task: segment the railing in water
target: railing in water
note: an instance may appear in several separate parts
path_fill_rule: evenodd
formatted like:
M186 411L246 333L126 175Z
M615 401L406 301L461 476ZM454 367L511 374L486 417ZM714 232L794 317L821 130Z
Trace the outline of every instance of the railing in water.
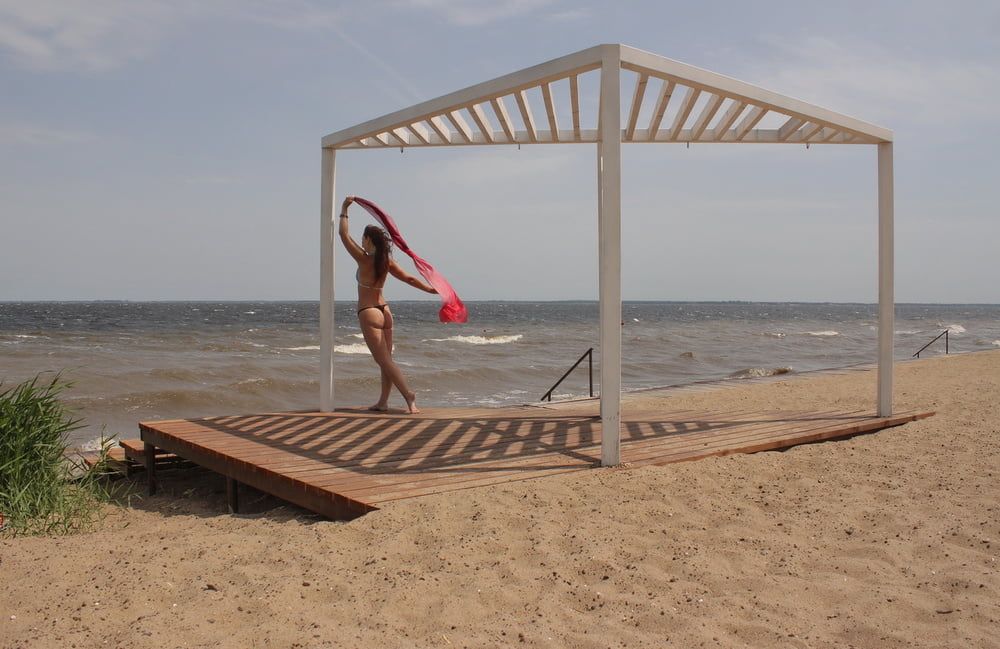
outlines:
M912 356L918 358L921 352L922 352L939 339L943 336L945 339L946 354L950 353L949 352L949 329L946 329L925 345Z
M594 397L593 376L593 349L592 347L587 350L559 380L541 397L540 401L547 400L551 402L553 392L585 358L589 358L589 391L590 397Z

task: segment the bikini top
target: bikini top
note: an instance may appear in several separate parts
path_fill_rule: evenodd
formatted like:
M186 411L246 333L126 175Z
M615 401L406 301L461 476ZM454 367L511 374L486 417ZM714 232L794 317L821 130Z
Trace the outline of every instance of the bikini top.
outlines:
M360 279L360 269L356 269L356 280L359 287L370 289L381 290L384 286L370 286L362 283Z

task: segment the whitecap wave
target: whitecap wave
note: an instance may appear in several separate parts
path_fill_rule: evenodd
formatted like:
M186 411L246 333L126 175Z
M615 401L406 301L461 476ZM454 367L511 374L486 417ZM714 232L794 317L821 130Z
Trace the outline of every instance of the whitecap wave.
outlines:
M911 335L920 333L920 331L916 330L896 330L894 335Z
M764 332L760 335L767 337L780 338L784 338L787 334L780 332Z
M822 331L808 331L804 333L807 335L817 337L829 337L836 336L840 335L839 332L831 330L826 330Z
M947 329L951 334L958 334L965 333L966 329L962 325L953 323L952 324L942 323L938 323L938 327L943 327Z
M438 342L459 342L476 345L482 345L505 344L515 342L523 338L523 334L517 334L513 335L486 336L472 335L458 335L445 338L441 338L429 339L429 341Z
M283 349L291 351L304 351L308 350L311 351L316 350L320 350L320 345L308 345L306 346L288 347Z
M335 345L334 350L335 352L347 354L366 354L370 353L366 344L350 344L348 345Z
M992 341L992 345L995 346L1000 347L1000 339Z

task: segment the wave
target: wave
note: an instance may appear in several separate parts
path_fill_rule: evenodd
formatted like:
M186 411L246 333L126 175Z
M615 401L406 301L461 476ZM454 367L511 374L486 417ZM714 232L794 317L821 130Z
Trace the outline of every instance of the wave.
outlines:
M505 344L515 342L523 338L523 334L517 334L513 335L486 336L472 335L458 335L445 338L437 338L427 339L427 341L440 342L459 342L476 345L482 345Z
M946 328L952 334L958 334L965 333L966 329L962 325L954 323L950 324L939 322L938 321L937 326Z
M730 374L728 378L735 379L743 379L782 375L790 373L794 370L790 367L766 368L756 367L739 370Z
M347 354L368 354L369 350L366 344L351 344L347 345L335 345L334 350L335 352ZM320 349L317 345L314 349Z
M994 346L1000 347L1000 339L996 340L994 340L991 344Z
M822 331L808 331L803 334L816 337L829 337L836 336L840 335L839 332L831 330L826 330Z
M910 335L922 333L918 330L897 330L893 333L896 335Z
M316 351L320 350L320 345L305 345L307 346L287 347L281 349L289 351Z
M762 332L760 335L767 337L782 338L786 337L786 334L781 332Z

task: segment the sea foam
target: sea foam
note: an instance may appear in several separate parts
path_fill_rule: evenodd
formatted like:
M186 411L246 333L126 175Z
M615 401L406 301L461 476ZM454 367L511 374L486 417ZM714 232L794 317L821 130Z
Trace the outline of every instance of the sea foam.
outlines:
M966 329L962 325L958 324L952 324L938 323L938 327L945 327L952 334L958 334L965 333Z
M838 336L840 332L829 330L825 330L823 331L809 331L804 334L817 337L827 337Z
M334 350L335 352L347 354L366 354L370 352L366 344L350 344L348 345L335 345ZM314 349L320 349L317 345Z
M472 335L458 335L445 338L433 338L428 340L435 342L459 342L476 345L484 345L505 344L515 342L522 338L524 334L516 334L514 335L486 336Z

